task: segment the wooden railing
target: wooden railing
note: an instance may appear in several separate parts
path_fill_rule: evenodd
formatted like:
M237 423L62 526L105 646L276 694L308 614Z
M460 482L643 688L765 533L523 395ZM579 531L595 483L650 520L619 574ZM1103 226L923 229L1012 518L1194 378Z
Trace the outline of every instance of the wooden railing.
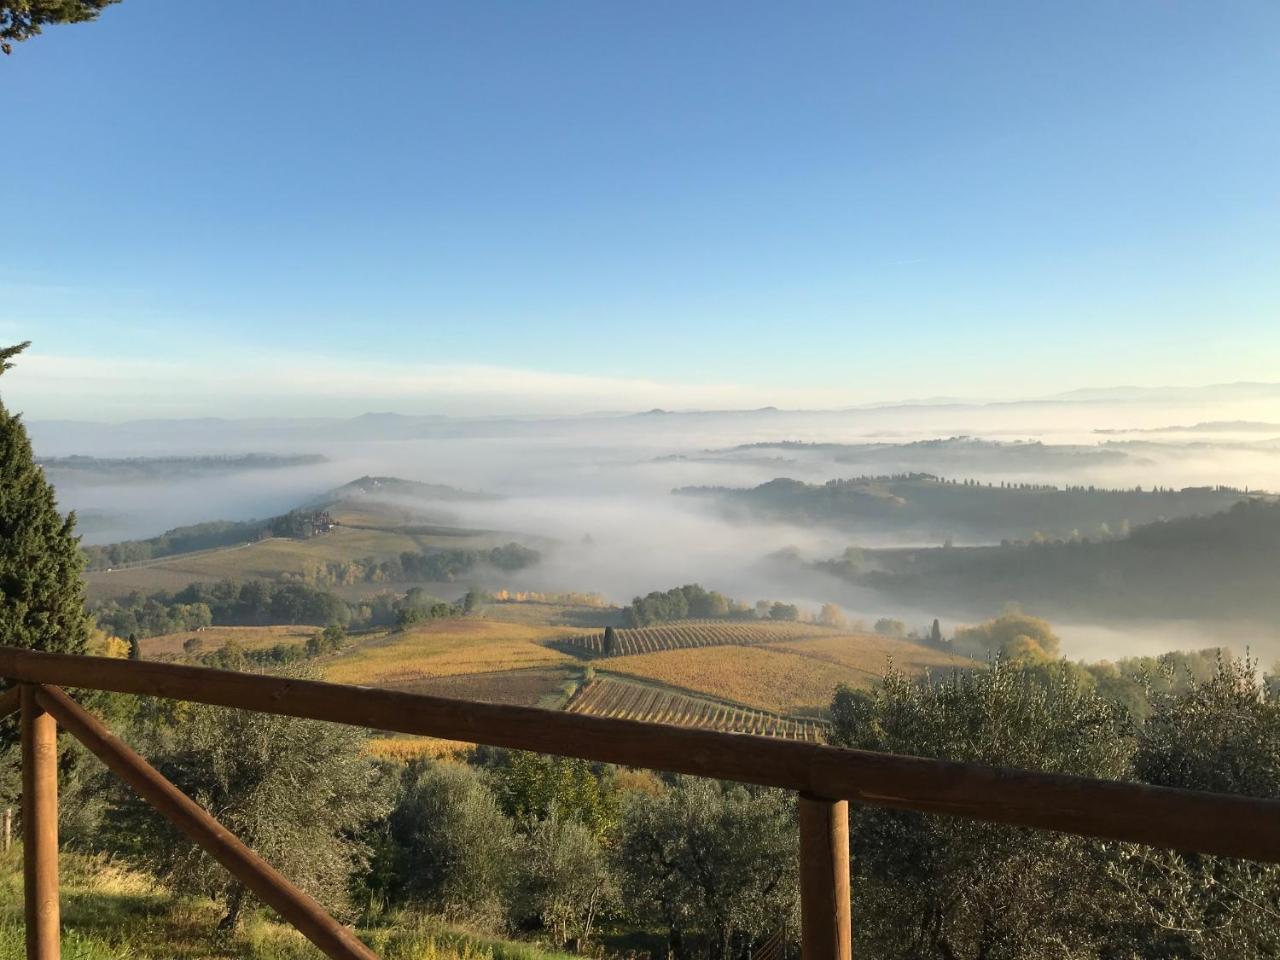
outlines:
M62 687L154 696L538 752L795 790L799 795L802 954L805 960L848 960L850 953L848 802L961 817L1218 855L1280 863L1280 801L1183 790L838 748L823 745L530 708L470 702L377 689L167 664L41 653L0 647L0 678L19 685L0 694L0 716L22 709L26 927L28 960L55 960L58 956L56 725L64 727L176 826L204 848L245 885L334 960L377 960L351 932L264 862L69 697Z

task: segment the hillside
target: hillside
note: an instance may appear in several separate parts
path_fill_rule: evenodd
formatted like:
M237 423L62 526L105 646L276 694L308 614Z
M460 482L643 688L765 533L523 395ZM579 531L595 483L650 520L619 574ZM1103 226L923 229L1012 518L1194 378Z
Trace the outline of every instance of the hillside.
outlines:
M1009 544L999 547L851 550L843 557L817 564L824 570L907 603L946 602L953 611L984 614L1012 599L1049 616L1144 617L1275 621L1280 615L1280 502L1252 498L1212 516L1158 522L1135 528L1127 538L1102 542L1076 541Z
M365 476L335 489L290 512L262 520L213 521L171 529L155 537L83 547L90 598L121 597L133 592L178 591L196 582L235 579L297 580L322 586L346 587L370 583L364 594L393 584L450 582L459 574L489 567L510 571L536 562L537 554L512 541L513 535L458 526L448 514L431 511L431 504L495 498L491 495L398 478Z
M1033 484L998 484L944 480L931 474L856 477L812 484L781 477L753 488L691 487L676 489L675 494L708 498L730 517L835 527L857 532L910 534L940 541L951 537L986 540L1029 539L1037 533L1050 538L1071 536L1074 531L1087 536L1113 536L1142 523L1210 514L1224 510L1247 497L1242 491L1220 487L1200 487L1177 490L1110 490L1091 487L1061 487Z
M623 639L618 656L602 657L596 648L599 632L547 624L532 624L475 615L447 617L401 628L374 628L347 636L336 650L307 643L321 632L315 627L284 626L204 628L142 639L145 658L225 664L218 652L238 651L253 662L267 664L305 661L326 680L459 698L597 713L807 739L818 738L813 719L824 717L838 683L865 688L893 665L911 675L973 665L973 661L923 643L802 623L682 621L638 630L618 630Z
M778 640L758 644L691 647L615 657L595 662L597 673L655 682L676 690L739 704L783 716L824 716L840 683L863 689L885 674L890 663L910 675L923 675L933 670L972 667L975 662L917 642L864 634L827 630L821 635Z
M446 485L404 479L395 477L366 475L327 492L314 501L313 506L326 507L352 500L377 499L432 502L449 501L489 501L501 499L498 495L481 492L469 491Z

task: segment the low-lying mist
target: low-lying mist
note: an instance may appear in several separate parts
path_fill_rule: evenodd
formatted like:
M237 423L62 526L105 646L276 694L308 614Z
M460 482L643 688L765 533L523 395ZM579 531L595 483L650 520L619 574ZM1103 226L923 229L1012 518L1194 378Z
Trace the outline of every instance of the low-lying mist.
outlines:
M86 543L152 536L180 524L277 516L360 476L391 476L494 494L497 498L415 505L426 519L532 538L548 545L541 563L510 576L510 589L599 592L620 603L644 592L694 581L746 601L774 598L812 609L825 602L839 603L855 618L899 617L914 625L955 622L950 609L899 609L879 596L801 563L776 563L770 555L787 550L805 560L830 559L851 546L916 546L910 535L870 534L819 525L729 520L703 502L670 494L674 488L704 486L752 487L783 476L810 482L869 474L919 472L978 481L1133 488L1217 485L1280 490L1280 405L1274 398L1227 396L1199 400L1090 398L1046 403L913 405L830 412L663 413L546 419L457 419L379 415L342 420L150 421L110 426L64 422L30 424L38 456L155 457L259 453L324 455L321 463L115 483L50 468L62 508L80 511ZM1280 653L1274 634L1242 626L1134 623L1059 623L1067 655L1093 659L1228 642L1270 656ZM964 436L972 441L923 442Z

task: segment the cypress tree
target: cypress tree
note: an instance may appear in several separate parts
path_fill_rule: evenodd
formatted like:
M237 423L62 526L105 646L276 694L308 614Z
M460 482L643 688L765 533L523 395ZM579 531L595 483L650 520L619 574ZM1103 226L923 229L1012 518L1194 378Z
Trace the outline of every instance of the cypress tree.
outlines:
M74 513L63 517L56 508L54 492L35 460L27 433L19 415L11 414L0 401L0 644L50 652L84 653L92 625L85 610L82 574L83 562L74 528ZM0 350L0 374L12 367L11 359L27 347L28 342Z

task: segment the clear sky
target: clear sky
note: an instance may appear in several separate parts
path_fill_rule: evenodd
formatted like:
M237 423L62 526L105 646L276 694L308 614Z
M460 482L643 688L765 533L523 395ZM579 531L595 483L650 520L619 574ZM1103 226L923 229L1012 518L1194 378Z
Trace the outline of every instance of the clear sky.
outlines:
M684 2L337 2L333 0L124 0L95 23L51 29L1 59L0 338L35 340L30 356L3 381L5 401L37 417L109 418L200 414L519 411L671 406L835 405L904 397L1039 395L1084 386L1280 380L1280 3L1258 2Z

